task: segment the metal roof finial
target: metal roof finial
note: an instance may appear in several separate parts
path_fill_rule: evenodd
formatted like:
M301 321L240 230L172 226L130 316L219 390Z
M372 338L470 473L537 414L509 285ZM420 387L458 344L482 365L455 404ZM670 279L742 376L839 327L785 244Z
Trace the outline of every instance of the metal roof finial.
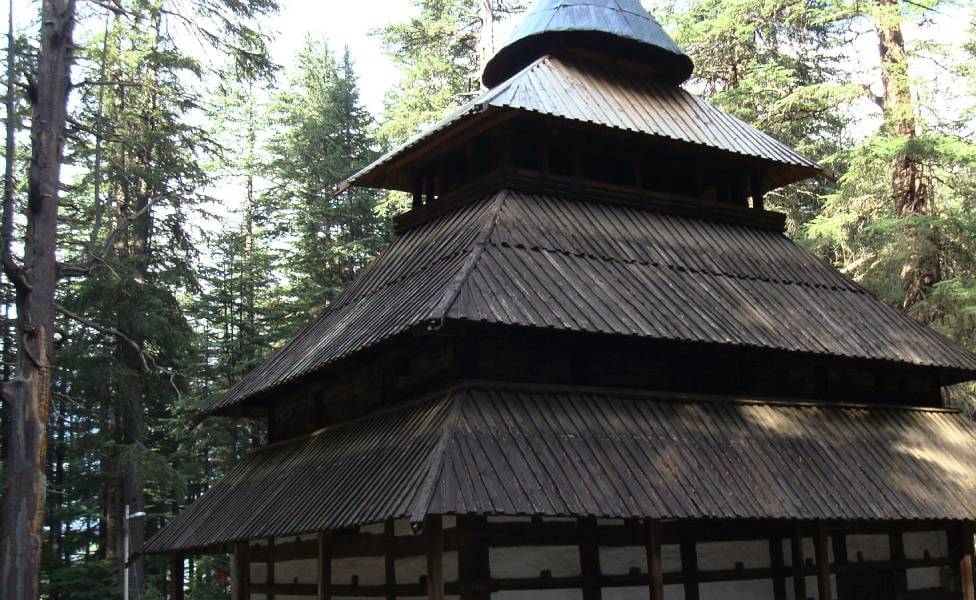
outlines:
M643 63L654 68L663 80L677 84L686 80L692 74L693 62L667 34L662 27L642 5L639 0L538 0L518 24L509 40L486 64L482 78L485 85L490 88L501 83L540 56L567 48L581 49L605 55L610 58L625 59Z

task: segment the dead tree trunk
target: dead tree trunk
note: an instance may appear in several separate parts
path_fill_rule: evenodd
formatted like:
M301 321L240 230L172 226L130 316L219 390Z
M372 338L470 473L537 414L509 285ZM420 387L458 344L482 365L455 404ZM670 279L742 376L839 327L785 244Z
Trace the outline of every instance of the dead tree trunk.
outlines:
M886 134L909 142L917 136L917 126L911 86L908 73L909 61L902 29L898 0L875 0L874 21L878 36L883 92L881 104ZM907 229L903 241L909 249L908 257L901 271L904 299L903 308L908 309L925 299L931 289L941 278L940 258L936 249L938 245L924 232L912 227ZM893 160L890 166L890 178L893 207L897 218L902 219L928 214L931 210L931 186L920 158L912 154L909 144L908 149ZM922 318L929 322L939 320L939 310Z
M46 432L50 400L51 367L53 359L54 292L57 279L56 259L59 182L73 46L72 36L75 19L75 0L42 0L40 53L32 94L31 160L28 177L27 225L23 267L16 266L10 258L9 244L12 233L13 206L4 205L4 269L17 287L18 349L14 376L2 390L10 408L6 487L3 510L3 536L0 554L0 586L6 600L35 600L38 595L45 494Z

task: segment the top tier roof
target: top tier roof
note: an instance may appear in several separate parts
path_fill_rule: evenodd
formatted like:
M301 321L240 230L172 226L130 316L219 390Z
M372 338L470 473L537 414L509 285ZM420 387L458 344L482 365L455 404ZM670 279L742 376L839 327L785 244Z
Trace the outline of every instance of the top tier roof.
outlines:
M680 83L688 79L693 69L693 62L665 32L661 26L642 6L638 0L538 0L517 26L508 42L492 58L486 66L483 75L484 84L490 88L502 82L539 57L567 47L595 51L615 58L640 62L656 71L663 82Z

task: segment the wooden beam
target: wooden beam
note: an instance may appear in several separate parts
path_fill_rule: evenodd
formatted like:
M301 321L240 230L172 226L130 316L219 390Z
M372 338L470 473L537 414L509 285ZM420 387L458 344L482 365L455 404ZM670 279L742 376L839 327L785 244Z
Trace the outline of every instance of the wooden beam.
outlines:
M973 540L973 524L969 522L964 522L960 528L960 559L959 563L961 591L963 600L976 600L976 589L974 589L973 564L974 541Z
M595 517L581 518L578 523L580 536L578 545L581 571L584 583L583 590L583 600L601 600L602 594L600 583L601 570L599 556L599 541L598 536L599 532L598 523Z
M486 523L486 518L482 516L458 516L458 562L460 600L490 600L490 592L485 586L490 577L490 562L489 547L484 535L484 530Z
M384 538L386 550L384 556L386 591L385 597L389 600L396 600L396 595L395 588L396 584L395 561L395 554L393 551L393 547L396 541L394 519L387 519L384 525Z
M268 538L268 555L266 577L265 582L270 588L266 594L267 600L275 600L275 592L273 588L276 582L275 579L275 565L276 561L275 552L275 538Z
M440 515L432 515L427 518L424 534L426 539L427 590L428 600L444 600L443 554L444 541L443 534L442 519Z
M794 598L798 600L804 600L807 598L806 591L806 580L804 570L804 563L803 540L798 526L796 527L791 537L791 560Z
M234 562L236 574L236 581L234 582L234 600L249 600L250 595L249 590L250 568L250 562L248 554L249 548L247 542L240 542L235 545L234 556Z
M171 559L171 600L184 600L184 556L181 554L175 554Z
M662 539L660 522L653 519L646 519L644 524L645 532L645 544L647 559L649 594L649 600L664 600L662 560Z
M776 536L769 538L769 545L770 563L773 570L773 590L774 600L786 600L787 594L784 570L783 538Z
M751 178L751 184L752 208L758 210L764 210L764 191L762 185L762 177L759 175L753 175Z
M823 522L818 522L816 528L814 540L817 575L818 598L828 600L833 598L831 589L830 570L828 548L829 538L826 527Z
M684 584L685 600L699 600L699 585L697 580L698 570L697 550L694 537L688 532L683 532L680 538L680 550L682 566L682 572L686 579Z
M905 554L903 532L899 530L889 532L889 547L890 561L896 564L905 561ZM908 593L907 580L907 571L903 568L893 570L894 578L895 600L901 600L907 597ZM839 589L839 593L843 591Z
M414 175L412 182L412 209L417 209L423 206L424 179L418 175Z
M331 584L332 584L332 564L331 532L327 531L319 531L317 541L318 551L317 592L317 600L331 600L332 596Z

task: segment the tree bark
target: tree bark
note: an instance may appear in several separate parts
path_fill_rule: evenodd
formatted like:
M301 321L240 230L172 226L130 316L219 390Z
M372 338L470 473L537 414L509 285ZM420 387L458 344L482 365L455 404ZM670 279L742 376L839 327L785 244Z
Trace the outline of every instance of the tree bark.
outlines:
M493 2L496 0L479 0L479 11L481 26L479 41L479 73L483 72L485 66L494 53L494 9Z
M931 182L919 157L911 155L910 142L918 135L911 85L908 74L909 61L902 29L902 21L897 0L875 0L874 22L878 37L883 91L881 102L885 132L890 136L899 138L908 144L908 150L895 158L890 165L890 177L892 200L896 218L901 219L928 214L931 209ZM902 241L909 249L908 258L902 268L901 276L904 295L903 308L908 309L926 298L934 285L941 279L941 266L936 243L914 227L907 227ZM939 321L939 310L921 316L923 321Z
M4 387L3 392L10 409L2 547L0 551L0 585L6 600L35 600L38 596L46 481L45 474L47 443L46 430L50 400L51 365L53 361L54 292L57 279L56 257L59 184L73 48L72 34L75 21L75 0L42 0L41 36L37 72L32 94L31 160L28 177L27 231L24 246L24 269L11 273L17 277L18 350L14 377Z

